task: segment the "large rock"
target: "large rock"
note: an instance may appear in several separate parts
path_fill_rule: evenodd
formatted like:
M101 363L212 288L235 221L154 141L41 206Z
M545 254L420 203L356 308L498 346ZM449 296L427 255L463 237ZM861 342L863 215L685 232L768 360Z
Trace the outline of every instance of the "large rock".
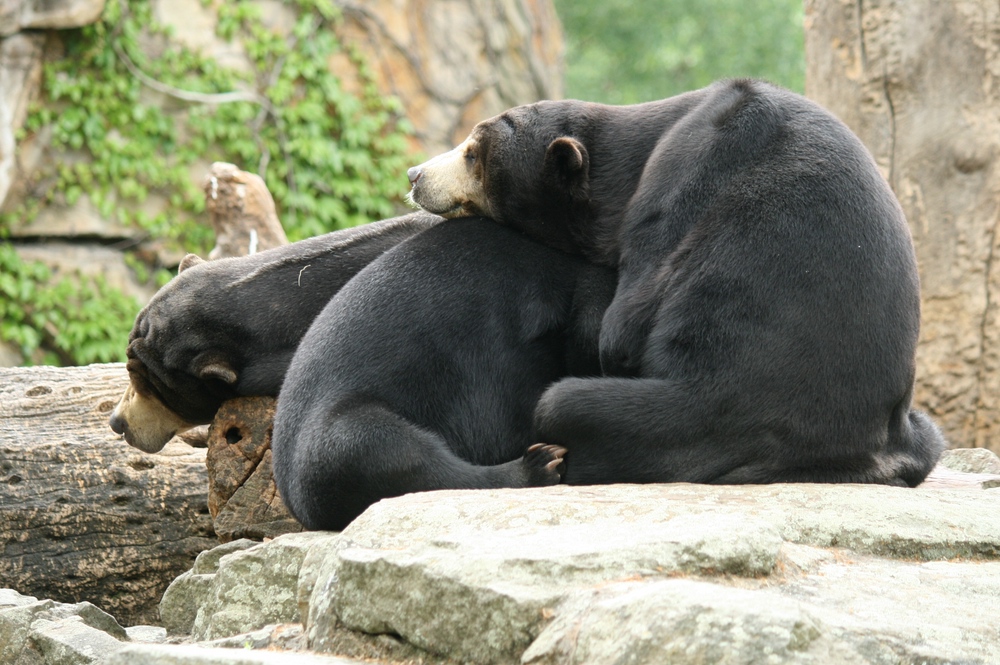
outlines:
M301 649L303 630L311 651L394 661L553 664L570 663L898 663L995 663L1000 642L1000 490L982 490L979 481L960 485L971 489L912 489L854 485L773 485L769 486L633 485L419 493L378 502L341 533L294 533L235 553L236 542L202 555L192 572L212 579L201 597L192 639L213 639L206 645ZM988 473L1000 460L978 450L949 453L949 463Z
M159 604L159 615L164 628L171 634L187 634L191 633L199 609L208 602L212 588L212 584L222 556L256 546L256 542L246 539L238 539L199 554L192 569L183 573L172 582L164 592Z
M68 28L80 27L95 22L104 9L105 0L0 0L0 38L27 29Z
M85 665L96 662L124 646L123 642L130 639L128 633L111 616L89 603L66 604L22 595L8 589L0 589L0 661L6 665L30 665L36 663L47 665Z
M321 532L285 534L266 544L232 552L220 557L217 571L212 577L206 599L197 612L191 631L195 640L209 640L254 630L273 623L299 622L298 581L300 568L309 548L330 540L332 536Z

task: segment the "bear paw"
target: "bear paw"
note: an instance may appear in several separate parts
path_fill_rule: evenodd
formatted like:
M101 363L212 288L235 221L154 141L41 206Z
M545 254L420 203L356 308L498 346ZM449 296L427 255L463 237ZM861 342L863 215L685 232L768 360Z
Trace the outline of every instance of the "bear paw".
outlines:
M561 446L550 444L538 443L529 447L521 461L528 478L527 486L545 486L558 484L562 478L563 458L567 450Z

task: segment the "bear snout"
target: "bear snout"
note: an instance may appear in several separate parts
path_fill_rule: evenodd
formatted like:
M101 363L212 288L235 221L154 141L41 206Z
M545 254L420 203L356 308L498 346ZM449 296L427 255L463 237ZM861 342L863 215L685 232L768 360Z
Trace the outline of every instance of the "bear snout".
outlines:
M116 434L125 435L128 428L127 421L116 412L113 412L109 420L109 426Z
M415 186L420 179L422 175L422 171L419 166L415 166L408 169L407 174L411 187Z

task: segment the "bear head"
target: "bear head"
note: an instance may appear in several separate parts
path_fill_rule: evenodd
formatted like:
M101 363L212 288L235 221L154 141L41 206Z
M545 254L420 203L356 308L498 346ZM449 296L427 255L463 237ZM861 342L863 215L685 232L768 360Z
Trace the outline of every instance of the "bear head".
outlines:
M237 365L232 353L212 341L219 334L211 327L184 316L174 316L173 312L189 312L198 310L187 305L191 299L199 300L203 295L179 285L186 270L203 262L197 256L190 255L181 263L178 278L159 292L138 315L129 338L126 367L129 375L129 385L113 412L109 423L113 431L124 436L127 443L147 453L159 452L175 434L211 421L222 402L236 395Z
M590 125L587 116L594 105L569 100L544 102L516 107L476 125L467 139L451 150L407 171L412 188L408 199L421 208L446 218L484 216L520 230L550 246L573 253L586 253L590 198L590 155L584 138L578 135Z

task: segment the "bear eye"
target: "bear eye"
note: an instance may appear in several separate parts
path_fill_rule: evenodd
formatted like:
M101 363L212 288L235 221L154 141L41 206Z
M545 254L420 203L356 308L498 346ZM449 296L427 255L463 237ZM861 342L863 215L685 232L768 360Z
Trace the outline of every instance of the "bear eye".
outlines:
M470 150L465 153L464 157L467 163L470 167L475 161L476 157L475 152Z

